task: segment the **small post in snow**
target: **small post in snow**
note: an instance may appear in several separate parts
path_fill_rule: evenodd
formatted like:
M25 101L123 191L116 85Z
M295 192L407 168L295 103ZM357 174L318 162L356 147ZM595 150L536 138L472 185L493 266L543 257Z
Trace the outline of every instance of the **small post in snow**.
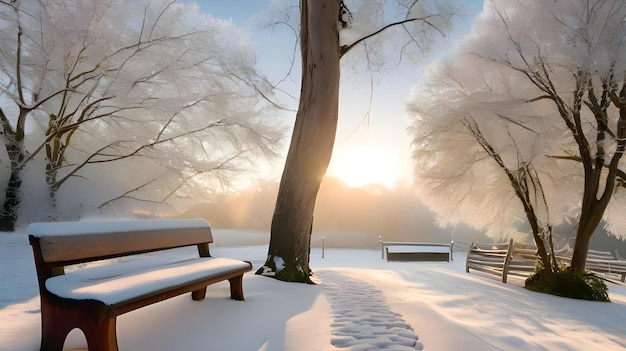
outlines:
M454 233L455 229L453 229L451 233L451 237L450 252L450 260L453 261L453 257L454 241Z

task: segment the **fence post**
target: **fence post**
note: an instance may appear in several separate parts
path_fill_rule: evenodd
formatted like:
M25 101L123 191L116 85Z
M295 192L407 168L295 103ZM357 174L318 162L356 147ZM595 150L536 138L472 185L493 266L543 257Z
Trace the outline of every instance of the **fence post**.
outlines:
M325 238L323 235L322 240L322 258L326 257L325 256Z
M454 240L451 240L450 249L450 260L453 261L453 254L454 244Z

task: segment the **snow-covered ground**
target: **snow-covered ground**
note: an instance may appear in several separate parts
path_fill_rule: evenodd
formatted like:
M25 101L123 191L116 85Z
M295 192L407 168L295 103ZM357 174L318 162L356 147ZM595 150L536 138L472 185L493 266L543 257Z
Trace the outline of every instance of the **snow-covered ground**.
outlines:
M313 351L318 350L403 350L416 349L444 351L451 350L626 350L626 286L609 284L611 304L574 300L530 292L522 287L524 281L513 278L506 284L481 273L466 273L464 252L456 250L453 263L386 262L377 247L371 249L324 249L324 259L320 248L312 248L311 264L322 283L315 286L282 282L248 273L244 278L245 302L229 300L227 282L210 286L205 301L194 302L187 296L178 297L118 317L118 340L121 351L220 350L238 351L273 350ZM32 254L25 234L0 234L0 351L38 350L40 339L39 301ZM212 255L250 260L256 269L264 263L267 246L254 243L266 242L267 234L257 235L243 231L215 229ZM66 350L84 350L86 344L81 333L74 330L66 341ZM163 254L154 254L150 259L164 259ZM180 249L166 255L181 255Z

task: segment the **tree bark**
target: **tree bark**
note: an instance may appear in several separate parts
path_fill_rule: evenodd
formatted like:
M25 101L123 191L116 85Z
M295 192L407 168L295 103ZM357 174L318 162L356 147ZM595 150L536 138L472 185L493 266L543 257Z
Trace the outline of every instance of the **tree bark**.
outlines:
M601 221L605 211L611 199L615 189L617 175L619 170L618 166L626 148L626 103L626 82L623 86L619 97L612 102L619 108L620 115L617 125L616 139L617 141L617 147L607 167L607 174L604 183L604 189L599 196L600 183L602 182L602 173L605 165L603 156L604 152L596 156L595 165L583 162L585 173L585 177L584 190L581 213L577 230L575 246L573 251L570 269L574 271L583 272L585 269L590 240L595 230Z
M258 270L257 274L270 275L280 280L298 282L313 283L312 274L309 265L310 245L314 208L320 184L330 162L337 129L340 68L339 69L340 51L338 25L338 18L341 0L301 0L301 31L300 35L302 67L301 96L290 146L281 180L271 227L271 235L267 260L264 266Z
M599 199L596 198L599 180L591 181L586 178L585 184L582 208L576 235L576 239L570 269L574 271L584 272L586 264L586 259L589 247L590 240L595 230L600 223L609 201L610 197L603 196ZM604 194L608 191L612 193L615 181L615 178L606 180L606 187L611 189L605 189ZM596 171L600 173L601 169Z
M24 140L25 132L24 130L25 120L30 110L21 108L19 113L17 126L15 132L11 127L2 109L0 109L0 121L5 139L5 148L10 161L11 173L10 177L5 189L5 196L3 204L2 214L0 217L0 231L13 232L17 221L18 211L21 201L22 176L23 162L25 153L24 146Z
M11 174L5 192L5 199L4 199L2 216L0 218L0 231L13 232L17 221L17 213L21 200L21 187L22 183L21 172L21 167L12 164L16 163L11 156ZM7 146L7 150L15 149L13 147ZM9 151L9 155L15 152Z

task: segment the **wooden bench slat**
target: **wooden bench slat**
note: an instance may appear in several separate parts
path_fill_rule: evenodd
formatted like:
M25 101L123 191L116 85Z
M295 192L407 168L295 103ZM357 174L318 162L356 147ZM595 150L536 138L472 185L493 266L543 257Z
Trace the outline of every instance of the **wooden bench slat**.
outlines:
M183 221L179 220L155 221L85 222L69 222L45 223L34 223L28 226L26 231L39 241L43 260L48 263L59 262L85 262L97 260L104 258L185 246L203 243L213 243L210 227L206 221L198 220ZM178 224L182 227L176 229L176 235L168 235L172 227ZM115 232L106 232L107 229L116 229L127 224L128 228ZM81 229L89 228L94 227L87 234L78 234Z
M133 232L155 230L177 230L193 228L205 228L210 227L209 223L202 219L156 219L152 220L112 219L103 218L98 219L74 222L35 222L28 225L26 232L36 237L53 236L99 234L122 232Z

